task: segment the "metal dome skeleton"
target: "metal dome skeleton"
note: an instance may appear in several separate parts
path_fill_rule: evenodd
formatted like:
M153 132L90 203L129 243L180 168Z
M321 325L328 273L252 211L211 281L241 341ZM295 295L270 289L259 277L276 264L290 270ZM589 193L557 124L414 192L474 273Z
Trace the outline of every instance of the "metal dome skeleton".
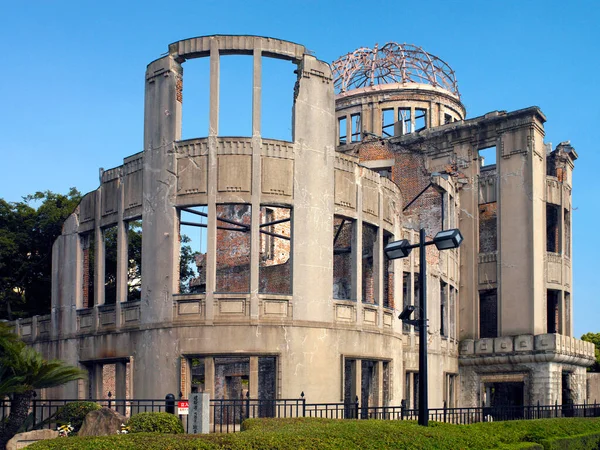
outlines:
M426 52L420 47L409 44L400 44L393 42L388 42L380 48L377 43L373 49L362 47L337 59L332 64L336 93L342 93L355 89L370 86L392 83L423 83L444 89L460 97L455 74L449 65L439 58Z

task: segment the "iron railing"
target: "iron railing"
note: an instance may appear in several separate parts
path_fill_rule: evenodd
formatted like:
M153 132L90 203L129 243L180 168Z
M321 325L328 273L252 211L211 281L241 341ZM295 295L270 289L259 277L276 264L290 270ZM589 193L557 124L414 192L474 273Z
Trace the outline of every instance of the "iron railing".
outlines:
M238 399L210 399L210 422L212 432L227 433L240 431L241 424L245 419L270 417L275 418L313 417L335 419L418 420L418 409L410 409L403 400L399 406L375 406L361 405L357 397L353 402L325 403L307 403L303 392L298 399L251 399L248 394ZM595 403L591 404L571 404L559 405L556 401L555 405L540 405L483 407L447 408L429 408L429 420L457 424L468 424L480 422L570 417L600 417L600 405ZM113 399L110 393L108 399L93 399L87 400L112 409L127 417L143 412L164 412L177 413L175 397L171 395L164 399ZM45 428L56 428L59 423L56 416L58 410L66 404L82 400L75 399L43 400L33 397L31 404L29 417L25 425L26 430ZM0 400L0 420L4 420L10 412L10 400ZM189 416L180 415L184 428L188 429Z

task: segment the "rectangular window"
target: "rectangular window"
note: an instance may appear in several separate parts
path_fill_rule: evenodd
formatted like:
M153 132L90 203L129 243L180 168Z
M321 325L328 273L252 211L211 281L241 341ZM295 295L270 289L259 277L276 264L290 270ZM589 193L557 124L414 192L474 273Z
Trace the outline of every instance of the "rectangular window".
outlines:
M352 256L352 250L354 238L354 221L344 218L335 216L334 220L333 233L333 268L334 272L333 281L333 298L338 299L347 300L355 298L353 291L352 269L353 265Z
M206 292L207 227L208 219L208 210L207 206L190 206L180 209L180 222L179 239L180 243L179 286L179 292L183 294L194 294Z
M497 202L479 204L479 253L494 253L497 249Z
M345 116L344 117L340 117L338 120L338 143L339 145L343 145L347 144L347 120Z
M414 274L413 287L413 305L415 306L415 310L413 314L413 319L419 319L421 314L420 309L421 304L420 303L420 293L419 274L415 272ZM415 332L419 332L419 328L415 328Z
M126 230L127 229L128 264L127 275L127 301L136 301L141 299L142 270L142 224L141 220L136 220L127 222Z
M401 126L401 134L403 135L411 133L413 131L412 127L411 108L398 108L398 121Z
M420 380L419 373L415 372L412 373L413 383L413 400L412 404L414 409L419 409L419 386Z
M377 296L375 281L376 276L375 272L374 261L375 247L377 240L377 228L373 226L363 223L362 236L362 299L363 303L368 303L375 304Z
M351 138L352 137L351 141L353 142L357 142L361 141L362 134L361 119L361 115L359 114L353 114L352 116L351 114L352 134Z
M407 371L405 374L405 387L404 398L406 403L406 407L411 410L411 398L412 400L411 391L411 373Z
M452 408L456 407L455 404L455 396L456 382L457 374L452 374L446 373L445 380L445 385L444 400L447 408Z
M491 147L478 150L478 154L481 168L491 166L496 164L496 147L495 146Z
M568 209L564 209L564 252L565 256L570 257L571 255L571 225L570 212Z
M216 268L216 292L223 293L248 293L250 289L251 219L251 205L245 204L221 204L216 206L217 231Z
M421 109L417 108L416 110L415 108L415 129L417 132L427 128L427 110L425 109Z
M83 257L82 284L82 308L92 308L95 304L95 286L94 282L95 272L95 246L94 231L80 235L83 251L82 259Z
M451 339L456 339L456 300L457 292L454 287L450 286L449 293L449 335Z
M564 292L564 303L565 329L563 334L567 336L572 336L571 323L571 304L570 293L566 292Z
M291 244L291 212L290 208L268 207L261 207L260 244L259 279L259 293L270 294L291 294L291 262L290 258Z
M103 229L103 233L105 258L104 264L105 276L104 283L105 287L104 300L104 304L115 304L117 295L116 289L117 269L118 264L117 255L117 226L112 226L107 228Z
M383 306L389 308L394 308L394 264L393 260L389 259L384 251L383 260ZM393 235L392 235L384 231L384 239L385 245L394 241Z
M480 302L480 309L479 313L480 319L480 338L493 338L498 337L498 328L497 317L498 313L497 308L497 296L496 289L490 289L492 290L481 291L479 292Z
M448 300L448 286L445 282L440 280L440 334L444 337L448 337L448 314L447 310Z
M452 117L450 114L445 113L444 116L444 124L448 124L453 122L453 118Z
M561 333L561 325L560 302L560 291L554 290L547 290L547 333Z
M555 253L561 253L560 246L561 246L560 237L560 217L559 219L560 208L559 206L547 203L546 205L547 237L547 251Z
M394 130L395 126L394 109L384 109L382 112L382 137L391 137L395 135Z
M411 305L411 272L403 272L403 309L410 305ZM410 332L410 325L406 323L401 324L403 328L403 332L407 333Z

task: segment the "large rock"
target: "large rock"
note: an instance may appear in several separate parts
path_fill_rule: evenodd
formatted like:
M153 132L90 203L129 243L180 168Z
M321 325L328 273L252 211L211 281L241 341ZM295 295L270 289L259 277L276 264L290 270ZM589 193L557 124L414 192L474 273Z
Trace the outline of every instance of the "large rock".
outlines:
M54 430L48 429L43 429L41 430L37 430L26 432L16 434L11 440L7 442L6 450L16 450L21 449L41 440L58 438L59 432Z
M117 434L121 427L127 420L124 416L113 410L105 407L101 408L101 409L89 412L85 417L82 426L78 432L78 436L104 436Z

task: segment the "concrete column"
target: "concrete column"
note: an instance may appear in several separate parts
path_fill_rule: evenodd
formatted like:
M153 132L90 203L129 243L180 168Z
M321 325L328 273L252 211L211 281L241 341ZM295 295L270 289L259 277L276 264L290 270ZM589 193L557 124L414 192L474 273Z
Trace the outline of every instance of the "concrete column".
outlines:
M210 84L209 107L209 128L208 135L217 136L219 132L218 130L219 112L219 105L220 69L220 58L218 44L217 40L211 40L210 45Z
M261 185L261 153L262 143L260 134L261 132L261 90L262 56L261 49L254 49L253 60L253 96L252 119L252 157L251 206L252 210L251 223L251 253L250 276L250 317L257 320L259 316L259 300L258 293L259 289L260 241L260 207Z
M362 297L363 287L362 266L363 228L364 224L362 219L363 213L363 195L361 179L357 176L357 188L359 193L357 201L357 210L359 213L355 222L355 230L352 249L353 250L352 257L352 272L355 279L353 286L355 286L356 312L357 310L357 325L361 326L363 322L363 295Z
M352 366L352 374L353 380L351 384L352 388L351 389L351 402L355 402L357 396L362 404L361 392L362 390L362 371L361 360L357 359Z
M378 327L383 328L383 296L384 288L383 288L385 281L383 277L384 275L384 265L383 242L383 230L381 222L381 215L380 213L379 225L377 231L376 241L374 246L373 263L374 289L374 299L378 307ZM383 211L381 203L381 195L380 197L380 202L379 211Z
M205 392L210 394L210 398L214 398L215 390L215 370L214 357L208 356L204 358L205 368Z
M258 356L251 356L249 366L249 387L250 399L254 399L258 398L258 391L259 393L258 384Z
M384 396L383 395L383 382L384 378L383 361L377 361L376 366L375 374L376 378L376 396L374 406L384 406L383 403Z
M103 368L102 364L93 364L91 371L91 381L90 379L91 387L91 391L92 399L103 399Z
M325 63L305 54L299 69L298 88L294 108L293 122L295 151L294 172L295 183L292 258L294 269L293 285L294 301L293 309L294 320L316 320L324 322L333 322L332 294L333 274L333 237L335 135L334 94L330 67ZM297 376L312 376L307 372Z
M346 140L347 144L351 143L352 141L352 116L347 114L345 117L346 117Z
M118 400L126 399L127 395L126 383L127 383L126 369L127 363L124 361L119 361L115 363L115 399ZM118 413L125 414L125 402L116 402L116 406Z
M124 208L124 193L123 184L120 182L119 189L118 214L117 233L117 274L116 286L117 294L116 303L118 307L120 302L127 302L128 290L128 224L123 220Z

